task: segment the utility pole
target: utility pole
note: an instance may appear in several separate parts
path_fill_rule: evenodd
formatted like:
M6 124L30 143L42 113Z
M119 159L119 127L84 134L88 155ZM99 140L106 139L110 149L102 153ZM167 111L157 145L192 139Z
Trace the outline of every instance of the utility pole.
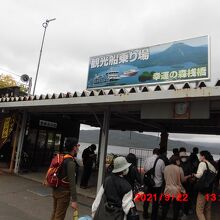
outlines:
M44 31L42 41L40 52L38 63L36 75L34 85L33 91L33 95L35 95L36 84L37 82L39 70L41 58L43 48L45 36L47 27L48 27L49 22L56 20L56 18L52 18L54 19L47 19L46 22L45 21L42 25L44 29Z

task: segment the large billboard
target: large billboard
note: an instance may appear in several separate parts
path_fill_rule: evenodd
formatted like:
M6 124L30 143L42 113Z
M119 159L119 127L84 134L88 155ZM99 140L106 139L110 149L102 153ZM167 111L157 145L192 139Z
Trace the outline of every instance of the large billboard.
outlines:
M127 87L151 84L159 84L164 83L205 80L210 78L209 63L209 39L207 35L200 37L184 40L163 44L130 50L93 57L90 58L88 77L87 85L87 89L100 88Z

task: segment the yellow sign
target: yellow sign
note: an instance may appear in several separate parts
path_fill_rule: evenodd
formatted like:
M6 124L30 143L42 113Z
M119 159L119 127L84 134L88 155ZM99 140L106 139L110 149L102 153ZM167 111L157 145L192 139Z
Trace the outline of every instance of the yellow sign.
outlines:
M0 121L0 150L2 146L3 146L10 136L11 132L13 131L16 119L16 115L12 115L11 117L6 117L1 120Z
M3 139L8 137L10 124L11 117L6 117L8 118L5 118L3 127L2 132L2 137L1 138Z

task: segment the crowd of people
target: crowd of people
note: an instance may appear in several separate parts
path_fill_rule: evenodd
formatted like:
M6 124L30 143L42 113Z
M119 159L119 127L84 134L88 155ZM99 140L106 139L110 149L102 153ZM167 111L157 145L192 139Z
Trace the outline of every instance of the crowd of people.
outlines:
M139 220L139 215L136 208L137 196L142 196L143 206L143 218L154 220L166 220L171 206L173 207L172 215L174 220L178 220L185 216L190 216L195 214L199 220L211 220L211 211L212 199L208 199L213 192L214 187L219 187L220 167L220 159L218 162L214 161L213 157L209 151L200 151L195 147L190 155L187 155L186 148L173 149L173 155L168 159L165 152L162 152L161 149L155 148L151 157L147 157L144 163L144 176L137 167L137 160L136 155L130 153L125 157L119 156L114 158L111 173L105 179L96 197L92 206L92 216L94 220ZM53 188L54 207L51 220L64 220L69 201L71 201L71 206L74 210L78 210L76 188L76 182L77 164L75 160L79 149L78 141L73 138L69 138L65 143L66 152L69 156L63 163L60 169L62 169L62 176L66 178L69 183L68 188L60 186ZM93 163L96 159L95 151L97 146L92 145L84 150L82 157L83 159L84 168L80 185L83 188L87 188L89 178L91 175Z
M211 220L211 208L212 200L208 199L206 195L212 195L214 187L218 186L219 182L219 176L220 162L214 161L213 157L209 151L200 151L196 146L192 151L190 155L188 155L185 148L181 147L180 149L177 148L173 149L173 155L168 159L165 154L160 149L156 148L153 151L153 155L145 159L144 166L144 179L142 176L137 167L137 157L133 154L127 154L126 163L122 157L117 157L114 161L114 167L111 175L107 177L93 204L92 211L94 220L103 219L99 216L105 216L105 219L137 219L139 218L131 218L128 208L135 209L135 196L140 190L145 195L143 203L143 218L148 219L155 220L159 219L163 220L167 219L168 213L172 203L172 219L176 220L183 219L190 219L190 216L196 215L199 220ZM204 174L208 169L215 178L213 180L205 190L200 190L196 187L199 179L204 179ZM102 201L104 193L105 195L105 200L113 207L120 207L120 212L113 218L113 212L107 218L109 210L104 207ZM101 210L98 206L102 206ZM152 178L150 182L149 178Z

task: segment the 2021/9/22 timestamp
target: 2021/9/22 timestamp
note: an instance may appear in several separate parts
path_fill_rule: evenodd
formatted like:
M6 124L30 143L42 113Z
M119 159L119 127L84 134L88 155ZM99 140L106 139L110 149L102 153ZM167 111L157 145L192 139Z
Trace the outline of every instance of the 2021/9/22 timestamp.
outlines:
M145 201L149 202L156 201L173 201L174 199L178 202L188 202L188 196L189 198L188 194L184 193L180 193L175 196L176 195L164 194L163 193L158 195L159 194L155 194L149 193L148 194L142 193L137 193L135 196L134 201L137 202L141 202L139 201L145 202Z
M154 194L148 193L150 194L141 193L137 193L135 196L134 201L136 202L140 201L144 202L145 201L149 202L156 201L173 201L174 199L178 202L189 202L189 198L188 194L184 193L184 194L181 193L175 196L167 194L159 194L161 195ZM208 194L205 194L205 200L208 201L216 202L220 202L220 194L212 193Z

